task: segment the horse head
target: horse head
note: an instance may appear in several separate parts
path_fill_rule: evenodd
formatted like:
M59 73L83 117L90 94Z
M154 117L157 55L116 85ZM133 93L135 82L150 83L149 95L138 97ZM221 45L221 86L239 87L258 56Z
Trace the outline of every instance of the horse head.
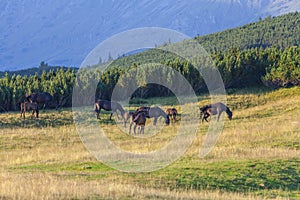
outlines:
M165 121L166 125L169 125L170 123L170 119L168 115L166 115Z
M232 120L233 113L232 115L232 113L228 108L226 112L230 121L231 120Z
M30 94L26 93L25 95L25 99L29 102L36 102L37 100L37 93L32 93Z

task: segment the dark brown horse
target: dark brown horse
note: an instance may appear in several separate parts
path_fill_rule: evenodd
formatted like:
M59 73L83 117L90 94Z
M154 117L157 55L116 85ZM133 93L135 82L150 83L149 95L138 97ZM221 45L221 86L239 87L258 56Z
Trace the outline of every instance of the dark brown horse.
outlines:
M36 102L38 104L43 104L43 109L44 109L48 106L56 107L54 108L57 109L59 104L56 102L55 101L53 96L47 92L42 92L44 93L33 93L29 95L26 95L26 98L28 102Z
M176 122L176 118L178 114L177 110L175 109L177 108L168 108L166 111L166 113L171 119L172 120L175 122Z
M220 116L224 111L226 112L229 119L231 120L232 118L232 113L228 107L222 103L220 102L212 104L210 104L206 105L202 107L200 107L200 113L202 121L202 124L204 120L208 122L207 118L212 115L218 115L217 117L217 121L219 121Z
M23 102L21 103L20 104L21 115L20 117L24 116L23 117L25 120L25 114L27 110L32 110L32 115L33 117L36 112L36 117L37 119L39 115L39 111L38 104L35 102Z
M118 103L113 101L103 100L97 100L94 105L94 110L96 113L97 119L100 119L100 115L101 109L103 109L107 111L112 111L111 115L110 116L110 121L114 112L115 113L118 115L117 111L119 111L120 112L123 119L124 121L124 116L125 112L122 106Z
M154 107L142 107L138 108L136 112L144 112L147 118L154 118L154 120L153 124L156 125L156 124L158 117L163 116L161 117L165 118L165 122L168 126L170 122L169 116L160 108L156 106Z
M136 134L136 126L140 126L139 127L138 133L140 134L144 134L144 129L146 122L146 116L144 112L138 112L134 113L131 113L130 117L130 121L129 134L131 133L131 128L134 123L134 134Z

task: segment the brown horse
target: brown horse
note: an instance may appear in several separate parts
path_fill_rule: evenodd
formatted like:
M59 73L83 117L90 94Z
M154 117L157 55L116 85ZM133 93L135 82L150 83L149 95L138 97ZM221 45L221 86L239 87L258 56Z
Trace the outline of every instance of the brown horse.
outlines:
M96 113L97 119L100 119L100 115L101 109L103 109L107 111L112 111L111 115L110 116L110 121L114 112L115 113L118 115L117 111L119 111L120 112L123 119L124 121L124 116L125 112L122 106L118 103L113 101L103 100L97 100L94 105L94 110Z
M26 110L32 110L32 115L33 117L35 112L36 113L36 117L37 119L39 115L39 111L38 104L35 102L31 103L33 102L22 102L20 105L21 115L20 117L24 116L23 117L25 120L25 116Z
M171 119L172 120L175 122L176 122L176 118L178 114L177 110L175 109L177 108L168 108L166 111L166 113Z
M156 106L154 107L142 107L138 108L136 112L144 112L147 118L154 118L154 120L153 124L156 125L156 124L158 117L163 116L161 117L165 118L165 122L168 126L170 122L169 116L160 108Z
M202 121L202 124L204 120L208 122L207 118L212 115L218 115L217 117L217 121L219 121L220 116L224 111L226 112L229 119L231 120L232 118L232 113L228 107L222 103L220 102L212 104L210 104L206 105L202 107L200 107L200 113Z
M137 112L135 113L131 113L130 118L130 122L129 133L130 135L131 131L132 124L136 124L134 126L134 134L136 134L136 126L139 126L139 131L138 129L139 133L138 131L139 134L144 134L144 129L146 122L146 116L144 112Z
M44 92L40 93L33 93L29 95L26 95L26 98L28 102L36 102L38 104L43 104L43 110L48 106L52 106L56 108L54 109L58 109L59 104L56 102L55 101L53 96L47 92Z

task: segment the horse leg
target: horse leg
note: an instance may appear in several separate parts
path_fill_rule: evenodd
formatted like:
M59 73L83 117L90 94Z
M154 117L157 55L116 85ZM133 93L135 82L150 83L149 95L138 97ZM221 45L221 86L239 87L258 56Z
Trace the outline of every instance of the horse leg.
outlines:
M120 113L116 111L118 111L117 109L115 112L117 116L118 120L119 118L119 121L122 116L122 114L120 114L121 112ZM121 116L120 117L120 115L121 115Z
M100 117L101 107L97 112L97 119L102 119Z
M142 125L141 128L141 134L144 134L144 125Z
M25 120L26 109L27 105L25 105L23 111L23 117Z
M142 134L143 132L142 125L139 125L139 134Z
M222 113L218 111L218 115L217 120L218 122L219 120L221 114Z
M110 116L110 120L112 120L113 111Z
M208 120L207 120L210 115L206 114L204 116L205 121L208 122Z
M24 109L22 109L21 112L21 118L22 116L25 120L25 114L26 110Z
M134 128L134 133L136 136L136 127L137 125L135 123Z
M157 121L158 118L156 116L154 119L153 125L156 125Z
M23 113L23 108L21 106L20 113L20 117L22 117Z
M130 135L131 133L132 123L130 123L129 132Z
M124 128L126 128L127 121L128 119L127 120L125 116L123 116L123 120Z
M206 117L205 119L205 114L203 112L201 119L201 123L203 124L204 119L207 121Z
M133 123L130 123L130 133L131 135L131 130Z

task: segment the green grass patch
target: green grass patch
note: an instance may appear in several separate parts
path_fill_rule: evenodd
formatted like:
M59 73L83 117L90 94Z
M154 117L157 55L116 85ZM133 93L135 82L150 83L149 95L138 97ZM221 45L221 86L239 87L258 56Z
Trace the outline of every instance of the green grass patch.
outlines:
M179 163L183 164L179 168L177 163L175 168L169 168L160 172L160 175L164 174L166 179L175 181L176 185L170 186L171 187L185 189L219 189L234 192L253 192L257 194L263 194L267 190L272 191L279 190L294 191L295 193L299 193L300 181L300 169L299 167L300 159L281 160L277 159L275 160L257 160L235 161L231 161L208 163L203 163L196 161L195 163L189 164L183 160Z
M113 169L99 162L88 162L68 163L62 163L64 162L59 163L55 163L51 162L49 163L45 162L45 163L22 165L9 168L11 170L15 170L25 172L33 172L37 171L44 172L91 172L100 172L98 171L104 172L109 171L113 171Z
M26 128L33 128L52 127L63 126L73 124L73 121L72 112L68 109L64 110L47 110L43 111L43 110L40 111L39 118L34 117L36 116L31 116L31 113L29 112L26 113L26 117L25 119L21 118L19 113L17 112L2 113L0 116L0 127L3 128L19 128L17 127Z

